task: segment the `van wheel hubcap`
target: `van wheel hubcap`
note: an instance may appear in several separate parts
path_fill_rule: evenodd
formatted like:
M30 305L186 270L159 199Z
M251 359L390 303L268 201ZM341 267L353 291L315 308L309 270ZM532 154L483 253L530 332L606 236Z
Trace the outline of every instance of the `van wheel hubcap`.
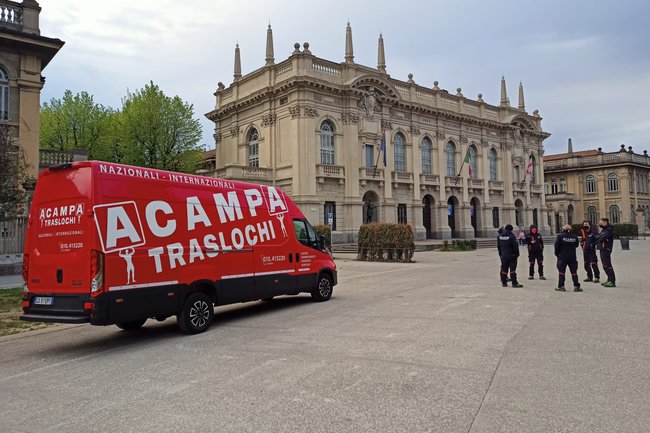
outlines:
M189 314L190 321L192 325L196 328L200 328L204 326L207 322L210 316L209 305L205 301L201 300L194 303L190 309Z
M331 290L331 286L330 282L327 278L323 278L320 280L319 289L319 293L322 297L326 297L330 294Z

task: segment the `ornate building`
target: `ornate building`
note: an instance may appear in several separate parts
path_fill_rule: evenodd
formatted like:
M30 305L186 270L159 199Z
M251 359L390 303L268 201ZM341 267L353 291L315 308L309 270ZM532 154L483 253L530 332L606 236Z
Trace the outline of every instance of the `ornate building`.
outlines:
M549 224L556 233L563 224L579 223L584 219L595 223L602 217L608 217L612 223L634 223L639 225L640 231L648 231L648 216L650 212L650 159L646 150L642 155L634 153L631 146L626 149L622 144L620 151L604 153L601 149L574 152L569 138L567 153L544 156L545 174L544 186L549 213Z
M286 60L275 64L271 26L268 27L265 66L242 76L239 46L235 50L234 81L227 87L218 83L215 109L205 115L215 123L216 165L215 176L224 178L275 184L287 192L312 222L332 225L334 240L340 242L354 241L360 225L368 221L411 223L417 238L492 236L499 225L510 223L524 226L537 222L544 233L548 232L546 206L541 184L543 178L542 141L550 135L542 130L538 110L529 115L525 109L523 88L520 83L518 107L512 107L508 99L505 80L501 79L501 100L498 106L487 104L479 93L477 100L466 98L459 87L454 95L439 87L436 81L431 88L418 85L410 73L407 81L397 80L387 73L383 39L379 35L377 68L355 64L350 24L346 29L344 62L338 63L313 56L308 43L294 45L294 51Z
M30 176L37 178L39 166L40 92L46 79L40 74L64 44L62 40L45 37L40 34L39 17L41 9L36 0L24 0L20 3L6 0L0 0L0 121L11 126L18 143L23 149L31 169Z

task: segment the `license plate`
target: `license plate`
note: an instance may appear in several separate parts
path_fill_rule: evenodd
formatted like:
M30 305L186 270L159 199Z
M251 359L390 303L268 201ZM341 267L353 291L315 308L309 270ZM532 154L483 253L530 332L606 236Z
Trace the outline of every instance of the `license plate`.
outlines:
M38 305L53 305L54 298L52 297L35 297L33 303L33 304Z

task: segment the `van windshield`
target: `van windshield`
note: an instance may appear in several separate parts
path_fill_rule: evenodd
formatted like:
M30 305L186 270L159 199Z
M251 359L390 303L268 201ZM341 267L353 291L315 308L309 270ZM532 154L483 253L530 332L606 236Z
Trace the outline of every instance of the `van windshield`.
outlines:
M307 220L303 219L294 219L293 222L295 234L299 242L306 246L313 248L318 249L318 242L315 230L312 227Z

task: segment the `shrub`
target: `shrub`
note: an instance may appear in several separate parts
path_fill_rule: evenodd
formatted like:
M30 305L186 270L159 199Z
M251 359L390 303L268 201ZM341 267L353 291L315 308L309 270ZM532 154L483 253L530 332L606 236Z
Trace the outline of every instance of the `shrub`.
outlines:
M382 223L363 224L359 229L358 238L358 259L372 261L395 261L410 262L414 254L415 247L413 233L410 225Z
M332 233L331 226L329 225L314 225L313 227L316 233L318 238L320 239L321 235L325 237L327 247L331 249L331 243Z
M477 247L477 240L464 240L452 240L451 246L447 240L443 241L443 246L440 251L464 251L475 250Z

